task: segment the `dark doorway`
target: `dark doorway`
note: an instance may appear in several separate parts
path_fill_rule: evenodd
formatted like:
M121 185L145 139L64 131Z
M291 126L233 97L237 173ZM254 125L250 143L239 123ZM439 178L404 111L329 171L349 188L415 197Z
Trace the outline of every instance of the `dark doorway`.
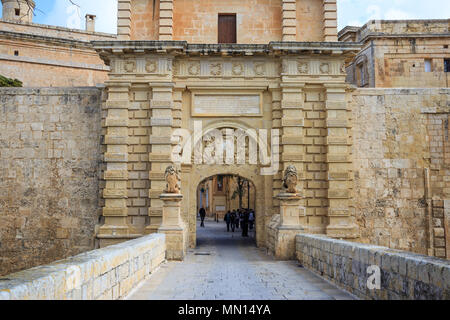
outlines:
M235 43L237 42L236 19L236 14L219 14L218 19L218 43Z

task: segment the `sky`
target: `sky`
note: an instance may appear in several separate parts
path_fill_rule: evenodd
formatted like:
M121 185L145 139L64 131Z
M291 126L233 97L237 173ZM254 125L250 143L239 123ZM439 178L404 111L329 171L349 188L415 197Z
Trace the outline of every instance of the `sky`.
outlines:
M338 18L339 30L348 25L360 26L372 19L446 19L450 18L450 0L445 0L338 0ZM81 29L85 28L84 18L87 13L97 15L96 28L97 31L110 33L116 33L117 0L72 0L80 6L80 8L74 7L69 0L35 0L37 5L34 22L39 23Z

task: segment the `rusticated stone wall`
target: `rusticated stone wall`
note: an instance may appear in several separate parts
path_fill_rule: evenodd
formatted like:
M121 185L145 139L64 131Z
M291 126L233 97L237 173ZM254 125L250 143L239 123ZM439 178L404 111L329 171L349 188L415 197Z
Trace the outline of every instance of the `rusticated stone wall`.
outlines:
M51 262L89 250L94 249L95 225L99 222L100 195L99 197L102 156L101 145L101 109L102 91L97 88L58 88L30 89L2 88L0 92L0 275Z
M450 199L450 161L448 136L449 102L450 89L359 89L352 94L353 140L354 200L356 216L361 232L360 241L423 254L428 254L443 258L448 258L448 215L444 215L444 201Z

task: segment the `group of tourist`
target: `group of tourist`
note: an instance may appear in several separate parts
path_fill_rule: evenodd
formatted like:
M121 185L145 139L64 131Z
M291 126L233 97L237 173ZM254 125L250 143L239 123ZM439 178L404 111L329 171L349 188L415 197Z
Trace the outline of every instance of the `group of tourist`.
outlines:
M225 214L224 219L227 225L227 232L232 231L233 233L237 229L241 228L243 237L248 237L248 231L253 229L255 221L255 212L251 209L239 209L237 210L229 211Z

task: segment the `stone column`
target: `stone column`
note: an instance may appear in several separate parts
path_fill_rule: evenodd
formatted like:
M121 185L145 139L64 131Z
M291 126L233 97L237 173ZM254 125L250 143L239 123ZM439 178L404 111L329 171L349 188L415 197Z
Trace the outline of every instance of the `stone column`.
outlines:
M127 219L128 215L127 201L128 195L127 185L128 179L128 125L129 117L128 112L130 83L108 83L108 99L106 103L107 112L107 116L105 124L106 130L105 143L107 148L104 158L106 165L106 170L104 174L106 184L103 194L105 201L105 206L103 209L103 215L105 219L105 223L100 227L98 235L102 247L121 241L129 237L129 227Z
M157 232L166 234L166 260L183 260L186 253L187 243L187 236L185 224L183 222L181 216L181 202L184 197L180 194L162 193L159 198L163 201L163 214L162 223Z
M275 258L282 260L290 260L295 258L295 239L296 235L305 231L306 219L305 208L301 206L301 200L302 198L300 194L281 192L277 197L280 202L280 225L278 226L277 235L275 246Z
M160 9L159 32L159 41L168 41L173 40L173 0L160 0Z
M131 0L118 0L118 19L117 28L118 40L130 40L131 36Z
M282 0L282 41L297 41L297 31L296 26L297 22L296 9L296 0Z
M324 42L338 42L337 29L337 5L336 0L323 0L323 26Z
M326 142L327 148L328 190L328 199L329 203L328 214L329 223L326 230L328 236L336 238L345 238L343 239L357 238L359 235L358 227L352 222L351 201L351 196L353 183L351 175L351 127L349 121L349 112L346 97L346 85L344 84L325 84L326 90L326 123L328 134Z

